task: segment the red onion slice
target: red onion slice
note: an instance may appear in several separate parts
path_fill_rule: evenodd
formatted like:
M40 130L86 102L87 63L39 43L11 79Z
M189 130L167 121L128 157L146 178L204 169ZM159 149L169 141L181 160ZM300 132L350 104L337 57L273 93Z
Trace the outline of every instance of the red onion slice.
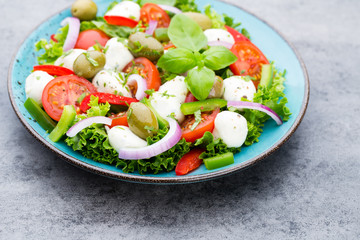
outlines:
M80 121L74 125L67 131L66 135L69 137L73 137L77 135L80 131L90 126L95 123L96 124L100 124L111 125L112 123L112 119L106 117L100 116L95 116L97 117L92 117L84 119Z
M179 125L175 119L171 118L166 119L169 123L169 130L165 137L159 141L149 146L142 148L129 148L119 149L118 154L119 152L119 158L123 159L132 160L147 159L158 155L170 149L178 143L181 138L182 133Z
M207 45L212 46L223 46L229 49L231 49L233 45L233 44L228 42L222 41L211 41L207 43L209 44Z
M69 27L69 28L67 36L63 46L64 53L65 52L74 48L78 38L80 30L80 21L78 18L72 17L67 17L69 18L65 18L61 23L61 26L65 27L68 23Z
M179 14L183 12L179 9L175 7L167 5L158 4L159 7L166 11L167 11L171 12L175 14Z
M283 123L283 122L280 116L267 106L257 103L242 101L229 101L227 105L227 107L240 107L244 109L251 109L260 111L265 113L275 120L278 125L282 125Z
M159 21L151 20L150 20L148 29L147 29L145 33L149 35L153 35L156 28L157 28L158 22Z
M137 91L135 97L138 101L139 100L143 99L146 95L145 91L147 90L147 85L146 80L139 75L137 74L133 74L129 76L127 80L127 84L130 85L134 84L136 81L137 85Z

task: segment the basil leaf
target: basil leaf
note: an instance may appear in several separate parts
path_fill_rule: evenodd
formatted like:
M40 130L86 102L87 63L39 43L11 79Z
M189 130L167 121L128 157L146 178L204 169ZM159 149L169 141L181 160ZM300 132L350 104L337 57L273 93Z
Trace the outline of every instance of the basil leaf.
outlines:
M164 69L169 72L180 74L185 72L190 69L194 68L196 65L196 60L193 52L189 50L181 48L175 48L177 49L172 49L170 50L160 58L157 64L159 67Z
M182 14L178 14L173 17L168 30L168 34L171 41L177 48L184 48L196 52L206 46L207 42L207 38L203 32L201 28L195 21L188 17Z
M214 46L209 49L203 53L204 57L205 66L213 70L219 70L224 68L228 66L237 61L237 57L228 49L222 46Z
M145 4L146 3L150 3L161 4L170 6L174 6L176 2L176 0L141 0L140 3L141 6Z
M188 88L195 97L199 100L205 100L208 96L213 86L215 79L215 72L206 67L201 67L203 68L195 68L189 71L188 75L185 79L185 83L186 83Z

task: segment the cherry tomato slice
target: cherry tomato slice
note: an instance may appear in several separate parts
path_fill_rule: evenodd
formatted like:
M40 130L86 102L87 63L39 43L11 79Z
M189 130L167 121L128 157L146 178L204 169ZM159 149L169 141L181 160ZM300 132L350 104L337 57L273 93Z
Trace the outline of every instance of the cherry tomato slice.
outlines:
M55 76L62 76L75 74L73 71L67 68L59 66L51 65L38 65L33 67L33 71L42 71L46 72L50 75Z
M170 22L170 18L166 12L161 8L157 5L152 3L148 3L144 4L140 11L140 19L144 24L147 23L147 25L150 21L151 20L156 20L158 23L157 28L166 28L169 26Z
M49 116L54 120L59 121L64 107L66 105L73 105L78 113L80 113L80 108L77 102L78 98L84 93L87 94L94 93L98 90L87 80L83 78L79 77L75 75L70 75L68 76L64 76L58 77L50 81L45 87L43 91L42 98L42 102L44 109Z
M205 150L199 149L193 149L182 157L179 161L175 169L176 176L177 175L184 175L196 169L201 165L203 161L199 158L200 156L204 151Z
M211 112L203 112L201 115L202 119L199 125L192 131L191 128L195 122L195 118L194 115L188 115L185 120L181 125L182 133L182 138L183 138L188 142L194 142L198 139L202 137L206 131L212 132L214 128L214 122L217 115L220 111L220 109L217 109Z
M85 112L90 108L89 105L88 105L91 99L91 96L94 96L99 98L98 103L104 103L108 102L109 104L116 105L128 106L133 102L138 102L138 100L136 99L108 93L96 92L97 93L92 93L88 95L83 99L81 103L80 108L82 112Z
M97 43L104 47L109 39L111 39L105 33L99 30L95 29L89 29L91 30L87 30L80 32L76 44L74 48L87 50L89 48L93 46Z
M261 78L261 70L263 64L269 64L269 62L262 52L252 43L249 41L241 41L235 43L232 48L231 51L237 56L238 60L230 66L231 71L236 75L247 76L247 75L255 78L253 81L256 89L258 85Z
M235 41L235 42L244 41L250 41L249 39L242 34L240 33L236 30L235 29L228 26L225 26L225 27L227 30L233 37Z
M121 26L125 26L133 28L137 26L138 22L138 21L128 18L120 16L104 16L105 21L109 24L114 25Z
M127 116L126 112L121 112L117 114L113 114L113 115L109 117L112 119L112 123L111 128L115 126L128 126Z
M138 58L137 58L126 66L123 71L123 72L128 73L132 72L137 73L143 77L146 80L148 89L153 89L157 91L161 85L161 81L159 72L155 65L149 60L147 58L142 57Z

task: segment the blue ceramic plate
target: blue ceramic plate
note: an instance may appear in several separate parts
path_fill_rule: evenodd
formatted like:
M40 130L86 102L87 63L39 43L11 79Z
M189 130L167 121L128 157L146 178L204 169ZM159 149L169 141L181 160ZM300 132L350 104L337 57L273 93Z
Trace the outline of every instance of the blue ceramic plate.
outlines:
M74 151L63 142L55 143L48 140L48 135L38 124L33 121L23 105L25 98L24 86L26 78L31 71L33 66L37 64L34 49L34 45L39 39L44 38L48 39L60 26L62 19L71 15L68 8L41 24L23 43L16 54L9 71L8 82L9 95L14 109L22 123L39 141L72 164L95 173L113 178L127 181L149 183L187 183L208 180L236 172L253 164L266 157L277 149L292 135L300 123L305 113L308 101L309 91L309 82L304 65L292 46L275 30L262 20L244 10L220 1L211 1L212 6L220 13L225 13L232 16L246 28L251 34L253 43L257 45L269 59L275 62L278 68L287 70L286 95L289 101L288 106L293 114L288 122L278 126L271 120L266 123L259 142L249 147L243 147L241 153L235 155L235 164L211 171L207 170L204 165L195 171L185 176L176 176L174 171L169 173L163 173L156 175L141 175L137 173L127 174L113 166L102 164L86 158ZM99 14L103 14L108 5L112 0L97 1L99 9ZM204 0L197 0L199 7L205 6L209 1Z

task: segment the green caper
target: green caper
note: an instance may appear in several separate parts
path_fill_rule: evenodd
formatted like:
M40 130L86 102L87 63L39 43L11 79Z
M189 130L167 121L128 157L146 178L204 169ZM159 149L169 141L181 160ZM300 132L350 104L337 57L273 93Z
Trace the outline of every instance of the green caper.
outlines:
M132 53L135 57L145 57L152 61L156 61L157 60L163 55L164 51L164 49L161 43L157 40L151 36L145 33L141 32L137 32L131 35L130 34L128 45Z
M203 31L207 29L213 28L212 27L212 23L211 19L207 16L203 14L194 12L185 12L184 15L188 16L190 18L195 21L195 22L199 24Z
M158 129L158 123L157 119L155 115L145 104L138 102L134 103L131 103L131 104L127 112L128 123L130 130L138 136L143 139L145 139L150 136L154 135Z
M73 69L76 75L89 79L93 78L98 72L102 70L105 65L106 61L106 58L104 53L97 51L88 51L84 53L79 55L74 62L73 67Z
M217 76L215 76L215 79L213 87L211 90L209 95L208 98L221 98L223 96L225 88L224 90L224 88L223 79L221 77Z
M78 18L81 20L83 20L88 21L93 20L96 18L97 10L97 5L91 0L76 0L73 4L71 8L71 12L73 16Z

